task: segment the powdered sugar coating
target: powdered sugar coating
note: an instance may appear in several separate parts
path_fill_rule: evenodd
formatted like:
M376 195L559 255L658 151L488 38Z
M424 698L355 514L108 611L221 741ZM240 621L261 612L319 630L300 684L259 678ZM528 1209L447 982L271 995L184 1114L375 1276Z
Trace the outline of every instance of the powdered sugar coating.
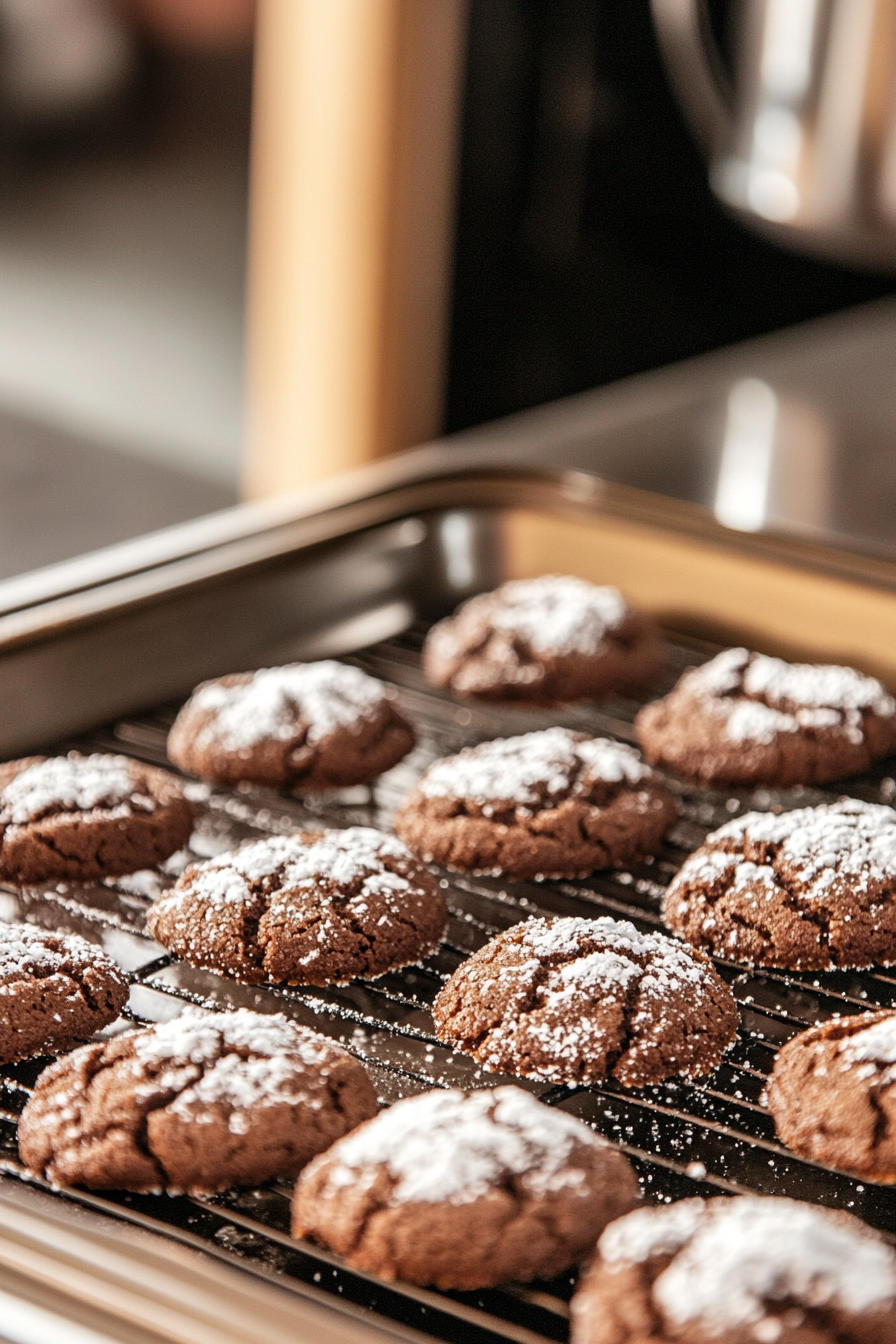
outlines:
M726 717L725 733L732 742L751 742L771 744L779 732L797 733L802 725L795 715L785 713L757 701L737 700L730 702L721 701Z
M503 1087L492 1090L467 1093L452 1089L429 1092L399 1101L337 1144L331 1152L330 1186L337 1189L357 1183L360 1173L385 1165L395 1182L389 1201L391 1205L415 1202L469 1204L511 1175L522 1178L522 1185L534 1195L565 1186L588 1194L582 1171L567 1165L575 1148L606 1147L606 1143L581 1121L543 1104L516 1087Z
M826 708L843 711L869 709L883 717L892 717L896 711L896 701L886 692L879 681L847 666L815 664L794 664L760 654L753 654L746 667L743 678L743 690L747 695L761 697L767 704Z
M702 1223L705 1212L705 1202L700 1199L685 1199L664 1207L653 1206L636 1210L615 1221L603 1233L597 1245L602 1261L609 1266L646 1263L652 1257L673 1254L690 1241Z
M333 1042L279 1014L272 1016L243 1010L218 1014L188 1008L178 1019L82 1047L43 1072L19 1124L19 1152L28 1169L58 1184L144 1192L213 1192L236 1184L257 1185L276 1176L295 1176L311 1158L378 1110L374 1090L361 1064Z
M684 944L660 934L641 933L631 922L604 917L594 920L570 917L553 920L531 919L497 937L459 968L435 1001L435 1018L440 1038L473 1054L486 1068L554 1082L600 1083L609 1071L626 1086L641 1085L680 1073L704 1073L715 1067L734 1037L738 1015L731 995L704 958Z
M862 711L890 719L896 714L896 700L886 692L880 682L849 667L836 665L794 664L739 648L725 650L707 663L685 674L679 684L682 693L704 700L704 709L725 722L725 732L731 742L773 743L778 733L795 733L805 730L835 729L845 734L850 741L863 742Z
M735 961L797 969L855 968L896 962L896 810L846 797L835 803L781 813L748 813L721 826L687 859L669 885L663 899L663 916L670 928L695 945Z
M387 698L386 686L357 668L332 660L259 669L248 682L227 686L218 681L206 683L194 693L189 707L197 711L212 712L213 717L197 734L197 746L202 747L216 740L230 750L248 749L268 739L289 740L295 736L298 722L308 725L305 740L310 745L317 744L339 728L350 728Z
M629 606L615 588L597 586L570 576L550 575L528 580L511 580L493 591L474 596L430 630L423 645L423 668L429 682L466 698L517 701L533 704L559 704L603 697L618 691L624 694L651 684L666 661L658 631L650 618Z
M805 889L804 899L809 903L826 903L845 877L855 880L859 887L896 881L896 810L846 797L832 804L794 810L780 814L751 812L726 824L707 838L707 844L733 842L777 846L777 856Z
M344 983L358 976L372 977L421 959L436 948L445 929L446 910L435 882L398 838L366 826L272 837L188 867L171 890L156 901L147 913L147 927L158 941L194 964L222 971L254 984L265 981L318 984Z
M197 1107L221 1102L237 1113L260 1105L308 1102L305 1071L325 1071L336 1052L329 1042L279 1014L265 1015L242 1009L227 1014L213 1014L188 1008L178 1017L133 1037L137 1065L163 1061L169 1066L153 1086L180 1090L169 1108L183 1118L191 1118ZM231 1116L230 1129L243 1133L240 1119Z
M545 790L550 800L586 794L592 782L635 785L652 775L633 748L606 738L585 738L565 728L554 727L510 738L488 741L437 762L424 774L417 787L425 797L452 797L471 800L482 806L497 802L510 802L523 807L539 803Z
M653 1302L667 1322L679 1328L694 1324L710 1334L752 1325L757 1339L774 1339L775 1309L796 1304L808 1308L836 1308L853 1314L887 1306L896 1296L896 1255L882 1240L817 1208L791 1200L748 1196L734 1199L690 1200L670 1207L635 1211L608 1227L599 1241L600 1257L610 1266L644 1262L652 1256L674 1254L674 1258L652 1284ZM762 1322L768 1322L769 1333L762 1333Z
M508 581L491 596L497 599L491 617L493 628L525 639L534 652L549 656L573 653L592 655L600 651L608 631L618 628L629 610L620 592L613 587L597 586L571 576L549 575L533 579Z
M859 1032L844 1039L840 1045L840 1051L844 1058L851 1063L869 1063L884 1066L896 1064L896 1012L888 1016Z
M0 995L9 986L14 986L24 975L37 974L43 977L57 974L74 963L81 966L97 965L115 973L117 978L124 979L118 967L102 950L77 934L59 934L29 925L0 923Z
M51 812L68 811L90 812L97 808L121 810L123 816L134 810L152 812L156 808L153 799L138 792L130 763L125 757L107 754L95 754L85 757L75 755L49 758L28 767L15 776L0 792L0 825L25 825Z
M599 1034L587 1012L587 1002L613 993L625 997L637 986L641 1006L631 1025L636 1036L638 1027L680 996L697 993L706 979L706 969L683 944L660 934L641 934L631 922L604 917L594 920L572 917L558 920L531 919L524 926L523 948L532 956L514 971L524 988L536 996L540 1020L529 1019L528 1034L548 1045L553 1062L539 1068L537 1076L547 1081L564 1081L579 1060L595 1048ZM492 1067L501 1069L504 1046L517 1034L518 1024L512 1021L497 1026L491 1034L490 1057ZM605 946L597 951L584 950L597 937Z
M290 1052L301 1054L313 1043L309 1061L319 1058L323 1039L314 1037L282 1014L259 1014L243 1008L229 1013L212 1013L196 1008L188 1007L177 1017L133 1036L136 1056L142 1060L164 1060L182 1064L187 1063L205 1064L217 1058L225 1046L262 1056L271 1057Z
M279 873L281 887L313 890L322 880L341 886L361 881L358 898L375 895L398 895L411 891L412 885L407 878L386 868L382 860L387 857L413 862L410 851L395 837L368 827L353 827L343 830L327 830L309 842L301 836L275 836L249 844L239 851L226 853L188 870L193 892L213 908L230 903L249 903L254 899L250 884ZM178 899L176 891L164 899Z

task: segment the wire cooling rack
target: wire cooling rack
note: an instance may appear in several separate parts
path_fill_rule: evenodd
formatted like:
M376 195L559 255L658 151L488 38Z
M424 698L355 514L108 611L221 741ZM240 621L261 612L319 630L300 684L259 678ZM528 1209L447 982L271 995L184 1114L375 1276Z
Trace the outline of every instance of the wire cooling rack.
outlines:
M246 986L178 962L145 934L144 915L151 898L175 879L169 871L146 872L115 882L0 891L0 916L73 931L101 944L130 974L131 992L126 1017L109 1031L171 1018L189 1004L284 1013L342 1043L367 1065L382 1104L438 1086L484 1087L514 1080L483 1072L474 1061L445 1049L435 1037L429 1006L443 983L464 958L498 932L534 914L630 918L641 930L659 929L662 892L685 858L712 828L746 810L806 806L848 793L868 801L891 803L896 786L886 764L836 789L713 791L669 781L681 804L681 818L659 855L644 863L574 881L519 882L438 872L450 913L447 935L438 952L425 963L369 981L326 989ZM815 1021L896 1004L896 971L793 973L751 970L715 961L739 1003L741 1023L736 1043L717 1072L698 1085L676 1080L631 1091L610 1082L600 1087L566 1088L524 1081L520 1084L547 1103L581 1117L623 1148L635 1165L648 1201L751 1191L784 1195L847 1210L889 1234L896 1228L896 1187L870 1183L798 1158L776 1141L773 1122L759 1101L776 1051L789 1038ZM400 1331L405 1327L460 1344L500 1340L566 1339L574 1276L474 1293L443 1293L383 1282L346 1268L338 1258L289 1236L289 1182L205 1198L64 1193L59 1195L209 1248L286 1287L309 1285L338 1296L349 1312L380 1312ZM400 703L419 728L419 746L373 787L299 800L250 786L231 790L189 785L202 810L191 845L193 857L209 857L251 838L325 826L388 825L392 813L430 761L474 742L558 724L631 742L639 701L617 699L602 705L547 712L459 703L428 688L420 669L421 628L351 660L398 687ZM62 745L59 749L116 750L153 763L165 763L165 738L176 708L169 706ZM0 1070L0 1172L23 1178L15 1142L15 1122L46 1060L32 1060ZM703 644L673 643L668 682L715 651Z

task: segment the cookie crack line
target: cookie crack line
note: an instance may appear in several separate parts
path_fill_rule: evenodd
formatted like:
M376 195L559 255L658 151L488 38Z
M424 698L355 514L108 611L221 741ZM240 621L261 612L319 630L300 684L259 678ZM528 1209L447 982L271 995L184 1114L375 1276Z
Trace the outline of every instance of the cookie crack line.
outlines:
M262 971L264 967L265 950L259 941L259 927L262 919L269 910L270 900L265 905L265 898L263 893L252 892L255 899L253 906L245 911L241 917L240 924L243 952L252 969Z
M765 865L771 869L776 890L786 902L786 907L797 915L818 928L823 943L829 947L831 921L824 907L810 904L802 900L800 894L786 881L774 864L781 847L777 847L771 856L773 861ZM714 910L730 893L730 887L721 887L716 892L711 889L701 892L701 896L706 905ZM752 930L754 926L736 911L727 911L725 917ZM728 850L721 849L713 851L739 858L738 853Z
M131 1139L140 1153L152 1166L158 1177L158 1183L161 1188L167 1181L167 1173L164 1167L150 1147L148 1133L148 1123L150 1114L168 1105L179 1093L175 1092L167 1097L161 1092L157 1098L151 1096L146 1099L146 1109L142 1114L138 1123L132 1130L121 1125L111 1124L106 1132L116 1131ZM100 1054L90 1061L90 1073L84 1092L85 1101L90 1090L101 1075L114 1069L117 1062Z
M32 838L37 845L48 850L59 857L66 860L77 859L77 852L71 853L60 845L48 834L42 830L35 824L32 831ZM3 835L8 828L4 828ZM75 815L70 813L64 815Z
M80 992L80 995L91 1011L96 1012L100 1011L101 1007L86 981L86 977L83 981L75 981L69 976L64 977L72 984L73 988Z
M606 1052L606 1078L611 1077L617 1064L631 1046L639 1039L632 1031L631 1018L643 978L647 971L647 966L633 956L630 960L632 966L637 968L637 972L624 987L624 995L620 1011L620 1042L614 1050ZM584 953L579 956L569 959L556 954L543 962L538 969L533 987L535 1002L519 1010L519 1017L528 1016L548 1006L545 1000L546 987L552 972L560 968L570 967L587 958L592 953ZM542 1001L537 1001L540 995Z
M883 1089L880 1083L875 1083L869 1089L867 1095L869 1105L874 1113L874 1125L870 1147L874 1154L886 1143L889 1136L891 1127L891 1118L882 1102L882 1093Z
M212 968L252 983L334 984L381 974L429 955L443 934L447 913L435 880L398 839L369 827L349 827L263 839L187 868L171 892L160 895L147 914L147 926L161 944L191 964Z
M620 1018L620 1041L617 1049L607 1052L606 1078L614 1077L616 1067L634 1045L643 1038L634 1031L632 1022L636 1001L640 993L642 982L647 971L647 967L633 959L633 964L638 966L640 973L624 984L624 996Z

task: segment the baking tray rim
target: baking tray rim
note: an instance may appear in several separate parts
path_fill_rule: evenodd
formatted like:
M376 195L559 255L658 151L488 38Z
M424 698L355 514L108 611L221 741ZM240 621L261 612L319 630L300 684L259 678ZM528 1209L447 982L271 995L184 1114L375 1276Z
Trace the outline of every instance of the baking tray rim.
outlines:
M527 510L593 525L606 518L749 559L878 590L896 591L896 560L845 548L836 537L811 534L800 536L771 531L743 532L725 527L705 506L618 483L582 468L545 468L483 460L474 450L442 449L433 464L434 450L422 450L348 474L338 481L278 500L246 504L0 582L0 653L154 603L195 588L230 580L334 542L419 514L460 510Z

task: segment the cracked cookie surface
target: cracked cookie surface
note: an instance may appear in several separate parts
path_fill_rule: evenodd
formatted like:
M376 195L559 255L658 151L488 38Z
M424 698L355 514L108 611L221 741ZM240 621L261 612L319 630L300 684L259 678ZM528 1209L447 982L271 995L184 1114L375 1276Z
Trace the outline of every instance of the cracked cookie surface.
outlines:
M293 1201L293 1235L312 1238L344 1256L351 1265L387 1278L451 1289L470 1289L558 1274L590 1250L606 1223L635 1206L639 1193L636 1176L624 1155L578 1119L543 1105L518 1087L503 1087L469 1093L444 1089L401 1100L314 1160L298 1179Z
M616 588L597 586L570 576L549 575L534 579L509 581L494 591L471 598L430 630L423 648L423 668L431 684L467 698L549 704L565 703L648 687L665 666L666 657L656 625L649 617L630 606Z
M896 751L896 703L879 682L849 667L790 663L735 647L683 675L669 695L642 708L634 724L646 759L706 784L790 786L825 782L864 771L875 761Z
M896 1012L886 1011L835 1019L800 1033L778 1052L767 1089L767 1102L780 1137L790 1148L811 1160L850 1171L866 1179L890 1183L896 1182Z
M392 688L354 667L331 660L263 669L253 673L233 674L201 684L180 711L168 737L168 757L183 770L209 780L226 784L247 781L304 792L367 784L401 760L414 746L415 731L397 707Z
M662 913L669 928L695 946L732 961L790 969L811 970L896 964L896 810L847 798L831 804L776 814L751 812L730 822L708 836L704 844L687 859L667 889Z
M435 881L399 840L371 828L357 827L266 839L187 868L170 891L156 901L146 915L151 936L188 962L250 983L273 982L322 985L381 975L390 969L416 962L436 949L444 931L447 911Z
M531 919L499 935L460 966L436 998L432 1012L440 1040L476 1058L486 1069L557 1083L594 1084L610 1076L625 1086L641 1086L677 1075L701 1076L715 1069L735 1037L738 1019L734 998L705 956L661 934L640 934L633 924L605 917L593 920L579 918Z
M375 1092L360 1062L328 1040L280 1015L267 1016L243 1010L225 1014L209 1014L189 1009L173 1021L81 1048L44 1070L19 1123L19 1152L28 1169L56 1184L147 1192L160 1190L206 1192L297 1174L309 1159L377 1111Z
M0 878L18 885L63 879L79 881L127 874L160 863L187 843L193 827L194 809L182 793L177 779L171 773L119 755L99 754L84 756L73 753L67 756L25 758L0 765Z
M896 1253L883 1239L852 1216L782 1198L747 1196L733 1198L697 1199L637 1210L612 1223L601 1236L593 1259L581 1279L572 1302L572 1344L889 1344L896 1335Z
M511 738L491 740L439 761L428 769L394 819L395 831L427 862L435 861L463 871L486 872L520 878L582 876L654 853L678 816L674 798L632 748L607 738L592 738L559 726Z
M129 998L128 980L116 963L95 945L77 935L52 932L29 925L0 923L0 1063L7 1063L41 1053L54 1053L88 1037L114 1021Z

